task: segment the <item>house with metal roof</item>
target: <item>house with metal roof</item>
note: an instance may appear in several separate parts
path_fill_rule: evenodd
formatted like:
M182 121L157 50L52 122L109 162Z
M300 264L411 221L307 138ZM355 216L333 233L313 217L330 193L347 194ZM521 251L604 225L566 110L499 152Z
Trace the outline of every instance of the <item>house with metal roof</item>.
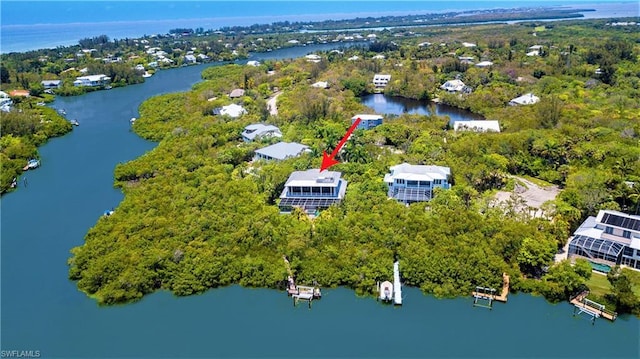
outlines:
M333 171L321 171L318 169L311 169L304 171L294 171L290 176L280 197L279 207L282 212L289 212L296 207L300 208L307 213L314 213L321 209L325 209L334 204L340 203L346 194L347 181L341 178L341 173Z
M356 129L362 129L367 130L373 128L382 124L383 120L383 116L379 115L363 114L357 114L351 118L352 124L359 118L361 120Z
M440 88L447 91L448 92L458 92L463 91L466 86L462 81L458 79L453 79L455 80L450 80L445 82L444 84L440 86Z
M417 202L430 201L433 196L433 190L438 187L449 190L450 186L451 172L449 167L430 165L412 165L407 163L403 163L398 165L390 167L390 173L386 174L383 181L388 185L388 197L399 201L406 204Z
M111 78L103 74L96 75L92 75L77 77L73 84L77 87L82 86L92 87L101 86L107 85L111 79Z
M284 160L288 158L298 157L303 153L310 151L309 147L305 145L293 142L278 142L278 143L256 150L255 149L255 153L254 160L279 161Z
M240 117L242 115L247 113L246 108L245 110L242 106L235 104L231 104L229 105L214 109L213 112L214 115L226 115L231 117L234 118Z
M520 105L531 105L539 102L540 98L536 96L531 93L528 93L513 99L509 102L509 105L513 106Z
M574 233L569 242L568 251L568 258L584 258L593 263L608 265L623 265L633 269L640 270L640 216L628 214L611 210L600 210L597 215L588 217Z
M242 137L245 142L250 142L256 139L268 137L282 137L282 134L278 127L271 125L262 124L258 123L259 124L253 124L246 126L242 133Z

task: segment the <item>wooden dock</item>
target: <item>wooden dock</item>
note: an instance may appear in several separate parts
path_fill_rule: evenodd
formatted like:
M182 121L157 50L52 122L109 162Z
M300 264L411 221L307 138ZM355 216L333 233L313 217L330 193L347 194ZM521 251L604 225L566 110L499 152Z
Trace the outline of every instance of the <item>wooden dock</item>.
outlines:
M471 292L474 299L474 306L481 306L491 308L493 301L497 301L505 303L507 302L507 297L509 292L510 280L510 276L503 272L503 286L500 295L496 295L496 290L493 288L480 287L476 287L476 291ZM481 301L488 302L486 305L482 304L479 304Z
M303 286L295 284L295 278L291 269L290 264L286 256L283 257L288 274L286 291L288 296L291 296L293 299L293 305L296 306L300 300L307 301L310 309L313 299L320 299L322 296L320 289L317 285L311 286Z
M569 301L574 305L574 316L578 314L584 313L592 317L592 324L594 323L596 318L602 317L611 321L615 321L617 318L617 313L613 311L606 309L604 305L598 303L593 301L586 298L589 293L588 291L584 291Z

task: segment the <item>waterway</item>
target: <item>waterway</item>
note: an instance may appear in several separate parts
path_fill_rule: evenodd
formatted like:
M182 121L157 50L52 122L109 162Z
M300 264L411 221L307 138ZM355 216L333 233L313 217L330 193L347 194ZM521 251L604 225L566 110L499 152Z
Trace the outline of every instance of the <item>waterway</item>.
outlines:
M264 289L248 289L237 286L212 290L197 296L178 298L167 292L155 293L134 304L101 308L67 279L69 249L83 243L84 236L106 209L117 207L122 198L121 192L113 188L113 169L117 163L131 160L152 149L156 144L141 139L129 130L129 118L138 116L137 109L142 100L158 94L187 90L200 79L200 73L207 64L158 72L142 84L66 98L59 97L51 106L65 109L69 118L81 122L71 134L50 141L40 149L43 166L27 173L28 185L0 198L1 280L1 357L8 357L12 350L37 352L42 358L267 357L392 357L561 357L565 358L614 357L635 358L639 356L640 321L635 317L621 316L614 324L600 319L593 326L586 317L572 317L572 307L567 303L552 305L541 298L522 294L510 296L508 304L496 304L493 310L474 308L470 297L438 301L414 288L405 288L402 308L382 305L371 298L357 298L353 291L343 288L323 290L323 299L314 303L312 310L303 305L295 308L283 292ZM252 59L296 57L323 47L307 47L254 55Z
M472 112L447 105L428 101L418 100L380 94L370 94L362 97L361 102L368 107L372 109L379 114L390 114L394 115L411 114L427 115L448 116L451 124L455 121L484 120L484 118L480 115L472 113Z

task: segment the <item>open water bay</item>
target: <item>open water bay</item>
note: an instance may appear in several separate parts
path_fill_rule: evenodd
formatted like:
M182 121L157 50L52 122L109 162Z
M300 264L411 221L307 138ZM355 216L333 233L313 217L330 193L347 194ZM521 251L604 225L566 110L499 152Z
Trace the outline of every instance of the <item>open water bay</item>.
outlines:
M36 351L44 358L141 358L164 357L200 358L223 357L389 357L453 357L638 358L640 353L640 321L634 317L620 317L614 324L600 319L593 326L586 317L572 317L572 307L567 303L551 305L542 298L525 295L511 295L507 304L496 304L493 310L473 307L471 298L440 300L422 294L418 289L406 287L403 307L384 306L371 298L357 298L353 291L343 288L323 290L323 299L314 303L312 310L303 305L294 308L284 292L264 289L248 289L235 286L211 290L202 295L178 298L167 292L154 293L136 304L101 308L67 279L69 250L83 243L84 236L106 209L116 208L122 197L121 192L113 188L113 169L117 163L130 160L153 148L156 144L141 139L129 130L129 119L137 116L137 108L142 101L157 94L186 90L199 79L204 66L194 66L159 72L143 84L67 98L58 98L52 106L66 109L68 119L76 119L81 123L71 134L52 140L41 148L42 167L26 173L29 185L1 198L1 356L8 357L11 350ZM307 47L272 52L265 56L276 58L300 56L322 47Z

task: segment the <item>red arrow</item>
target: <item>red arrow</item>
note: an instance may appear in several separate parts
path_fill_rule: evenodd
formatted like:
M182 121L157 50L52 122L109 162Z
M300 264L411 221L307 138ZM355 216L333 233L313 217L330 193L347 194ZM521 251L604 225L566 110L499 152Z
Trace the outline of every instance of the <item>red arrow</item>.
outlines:
M321 166L320 171L321 172L325 170L334 165L339 163L339 161L335 159L335 157L346 142L352 133L361 121L358 117L354 122L349 128L344 136L339 142L333 151L330 156L323 150L323 157Z

